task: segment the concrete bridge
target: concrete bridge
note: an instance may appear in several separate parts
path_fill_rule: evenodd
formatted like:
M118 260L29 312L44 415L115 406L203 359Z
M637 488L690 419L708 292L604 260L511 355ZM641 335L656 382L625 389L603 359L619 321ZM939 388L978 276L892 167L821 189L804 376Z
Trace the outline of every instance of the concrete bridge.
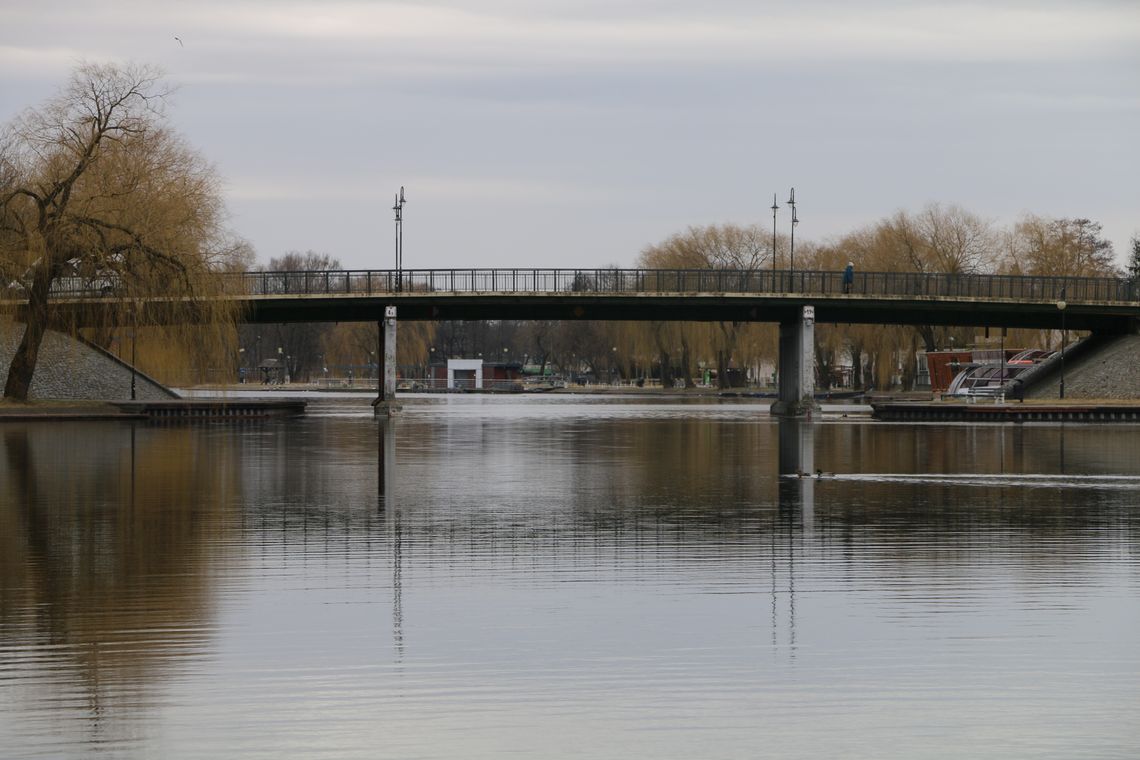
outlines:
M396 320L558 319L774 322L780 325L779 365L780 387L774 414L800 415L811 408L814 388L814 323L987 326L1085 330L1107 334L1134 332L1140 322L1140 286L1130 279L926 273L856 272L850 288L843 285L841 272L757 270L514 269L376 270L297 272L253 272L225 274L225 298L241 305L245 321L267 323L340 321L375 321L381 324L381 352L385 365L379 405L390 405L394 399ZM55 309L84 312L101 303L119 305L114 280L76 277L57 280L52 292Z

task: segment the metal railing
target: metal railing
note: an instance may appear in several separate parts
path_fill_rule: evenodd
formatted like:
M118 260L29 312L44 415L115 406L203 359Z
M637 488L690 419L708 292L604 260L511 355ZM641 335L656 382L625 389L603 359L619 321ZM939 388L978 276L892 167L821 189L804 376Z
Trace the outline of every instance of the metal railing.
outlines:
M1132 302L1140 301L1140 288L1135 280L1108 278L890 272L856 272L851 286L845 289L842 272L752 270L514 269L378 270L354 270L222 273L225 293L238 296L390 295L523 293L528 294L767 294L875 297L917 297L1051 301L1078 303ZM113 298L118 294L115 281L105 276L99 278L65 277L55 280L52 295L63 298Z

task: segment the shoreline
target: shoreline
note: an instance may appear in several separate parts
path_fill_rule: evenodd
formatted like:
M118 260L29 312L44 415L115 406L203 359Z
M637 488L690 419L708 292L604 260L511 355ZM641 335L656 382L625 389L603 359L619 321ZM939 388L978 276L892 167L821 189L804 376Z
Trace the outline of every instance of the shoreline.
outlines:
M312 386L253 386L237 385L182 388L183 398L163 402L75 400L35 400L25 403L0 401L0 422L186 420L204 420L265 418L303 414L309 394L362 398L371 398L377 391L368 387L331 389ZM844 395L821 400L824 413L866 415L880 422L1140 422L1140 399L1036 399L1014 402L935 400L928 394L873 394L869 397ZM765 391L597 386L577 386L533 392L479 391L457 391L461 394L504 396L517 395L601 396L658 399L752 400L761 404L775 398ZM401 391L401 395L426 397L444 395L448 392ZM240 393L244 398L226 395Z

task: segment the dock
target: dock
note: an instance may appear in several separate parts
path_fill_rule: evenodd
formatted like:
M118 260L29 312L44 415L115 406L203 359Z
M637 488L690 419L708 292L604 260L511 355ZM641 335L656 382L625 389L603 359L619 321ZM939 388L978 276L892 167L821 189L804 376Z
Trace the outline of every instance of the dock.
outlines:
M304 414L307 402L300 400L267 400L211 399L206 400L120 401L81 403L58 403L45 402L21 406L12 405L0 408L0 422L91 421L195 421L246 420L290 417Z
M871 404L873 418L884 421L927 422L1035 422L1140 423L1140 404L1102 402L1088 403L980 403L908 402L881 402Z

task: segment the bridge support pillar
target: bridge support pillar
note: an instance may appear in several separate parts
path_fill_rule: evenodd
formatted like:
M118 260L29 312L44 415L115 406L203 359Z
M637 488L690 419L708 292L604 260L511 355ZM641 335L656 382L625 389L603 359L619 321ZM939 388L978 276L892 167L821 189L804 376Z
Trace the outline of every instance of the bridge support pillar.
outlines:
M375 416L392 416L399 408L396 402L397 371L396 352L397 323L395 306L386 306L384 318L379 324L378 377L378 397L373 403Z
M814 306L804 306L801 315L792 320L781 321L779 329L779 380L777 401L769 408L773 416L809 418L820 409L815 400Z

